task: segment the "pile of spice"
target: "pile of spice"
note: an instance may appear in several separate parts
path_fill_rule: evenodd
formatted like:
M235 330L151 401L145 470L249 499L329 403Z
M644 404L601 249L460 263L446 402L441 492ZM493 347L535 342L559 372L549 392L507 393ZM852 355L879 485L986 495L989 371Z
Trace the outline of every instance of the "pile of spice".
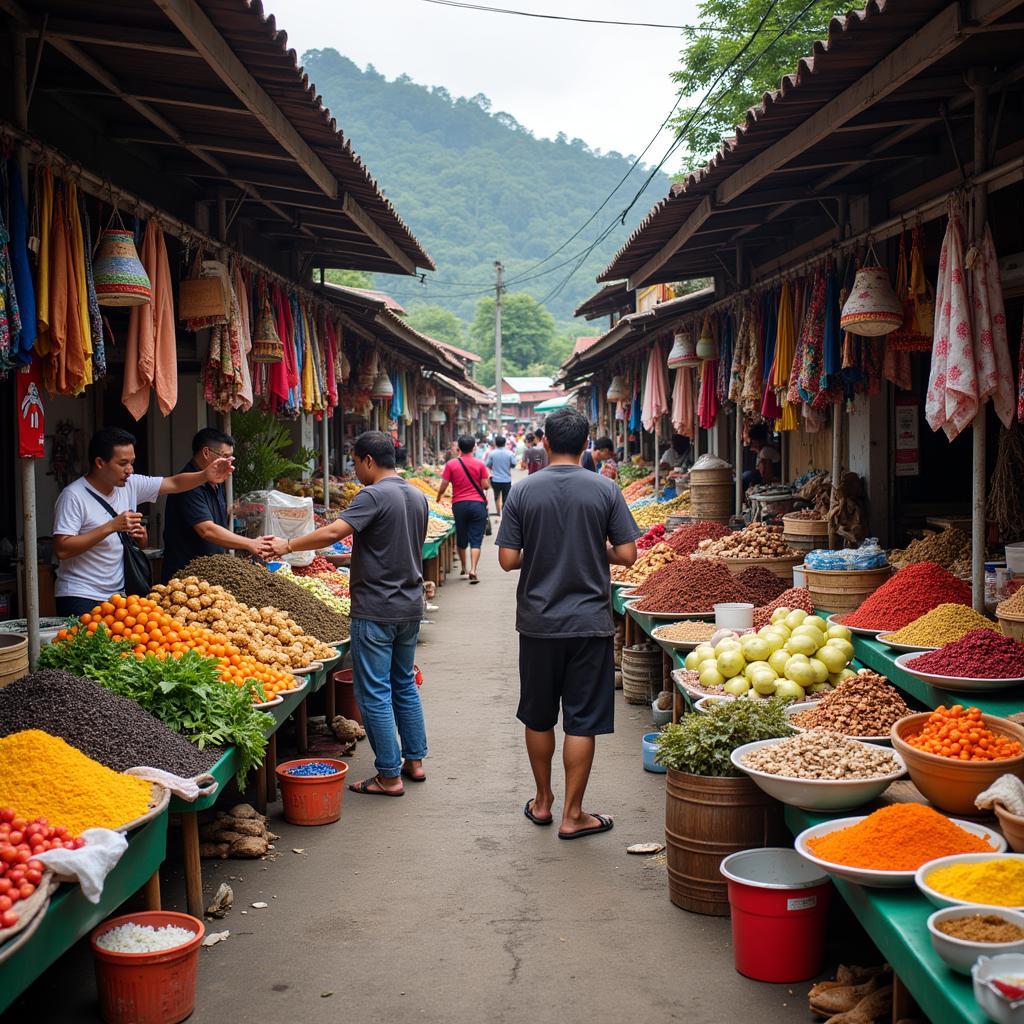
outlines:
M973 630L962 637L934 651L922 654L907 661L908 667L918 671L939 675L979 679L1007 679L1024 678L1024 646L1000 632L986 628Z
M694 553L694 557L707 558L751 559L785 559L798 557L798 553L789 547L783 539L781 529L756 522L739 531L732 533L717 540L706 540L701 542Z
M985 725L982 711L976 707L965 708L958 704L948 708L941 706L934 710L926 720L920 732L902 738L907 744L928 753L965 761L997 761L1017 757L1023 752L1021 743L1004 734L998 733Z
M946 896L962 902L976 904L1015 907L1024 905L1024 861L1007 857L978 862L953 864L933 870L926 875L925 882L929 887Z
M856 676L845 679L832 691L825 694L816 706L791 717L792 724L804 728L824 728L846 736L861 737L874 737L887 736L895 722L911 713L899 692L882 676L868 670L861 670Z
M749 601L748 593L721 562L678 560L665 567L647 581L641 589L642 595L635 607L642 612L710 613L716 603Z
M909 872L936 858L964 853L993 852L993 847L983 839L965 830L929 807L915 803L898 803L882 807L854 825L806 840L807 846L814 855L827 862L866 869Z
M618 583L641 584L652 574L676 559L677 555L667 544L659 543L637 559L632 567L612 566L610 572L612 582Z
M921 538L914 540L904 549L894 549L888 553L889 562L897 568L903 568L914 563L931 562L957 573L970 572L971 538L958 528L949 528L938 532L930 532Z
M724 525L715 521L701 520L694 523L681 525L668 536L666 541L670 548L679 555L689 555L693 553L701 542L705 540L715 540L727 536L732 532Z
M844 625L858 628L897 631L940 604L948 603L971 605L971 587L933 562L923 562L902 568L876 590L854 611L841 618Z
M809 591L805 588L792 588L785 591L774 600L762 606L755 608L754 613L753 625L754 629L759 630L771 622L772 615L778 608L785 608L789 610L802 610L809 614L813 612L814 608Z
M176 926L168 925L157 928L132 922L128 922L102 933L95 941L99 947L112 952L131 954L153 953L174 948L190 942L196 938L196 932Z
M152 788L150 783L130 775L119 774L91 759L61 739L35 729L20 732L0 739L0 806L15 808L19 816L29 819L40 817L55 825L61 825L75 836L92 827L116 829L147 813Z
M1019 942L1024 940L1024 928L994 914L983 915L977 914L963 917L948 919L935 923L935 929L948 936L970 942L993 944Z
M134 701L110 692L98 683L60 670L46 669L17 680L0 690L0 737L35 729L63 739L93 760L117 772L144 765L185 777L191 777L207 772L225 751L222 747L208 746L201 750L183 736L173 731Z
M755 606L760 606L768 604L789 589L786 582L769 569L763 566L750 566L738 574L736 578L746 589L750 595L750 599Z
M962 604L942 603L894 633L882 634L881 639L894 643L912 646L937 648L960 639L974 630L984 629L999 632L999 626L972 608Z
M875 778L901 772L901 767L888 749L878 746L849 739L842 735L822 729L811 730L749 752L742 759L743 766L768 774L807 780L847 780Z
M659 627L654 631L656 638L677 643L700 643L710 641L718 628L712 623L689 620L670 624Z
M347 619L326 607L323 603L288 580L286 575L277 574L246 560L228 555L215 555L196 558L180 573L181 577L196 576L227 591L244 604L258 608L273 608L288 615L309 634L326 643L336 642L349 637L349 627Z

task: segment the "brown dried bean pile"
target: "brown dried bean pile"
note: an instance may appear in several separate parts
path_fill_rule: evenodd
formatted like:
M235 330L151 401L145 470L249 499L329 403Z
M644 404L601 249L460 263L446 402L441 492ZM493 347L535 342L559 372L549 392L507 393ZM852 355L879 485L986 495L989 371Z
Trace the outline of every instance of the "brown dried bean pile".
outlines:
M801 609L810 614L814 609L809 592L806 588L792 588L785 591L772 601L765 605L755 608L753 625L755 629L759 629L771 622L771 615L777 608L787 607L792 610Z
M775 573L763 566L751 566L736 575L737 580L749 591L753 603L757 606L766 605L788 589L786 582Z
M868 670L861 670L856 677L846 679L820 700L816 706L792 717L793 724L803 728L822 728L849 736L887 736L896 721L912 713L897 690L888 683L886 678Z
M644 586L647 592L636 607L640 612L711 612L716 602L749 602L750 598L745 589L722 563L708 560L696 561L680 560L670 564L651 577Z
M702 540L715 540L728 535L731 531L721 523L702 520L694 523L681 525L664 540L678 555L688 555L693 553Z
M742 765L768 774L800 779L821 780L867 779L891 774L900 770L900 766L887 748L845 738L841 735L822 729L815 729L749 752L742 759Z
M179 575L184 577L194 575L211 583L222 587L244 603L258 608L271 607L286 613L309 634L324 642L335 642L349 637L349 626L347 618L332 611L320 600L287 579L244 559L222 554L193 559Z

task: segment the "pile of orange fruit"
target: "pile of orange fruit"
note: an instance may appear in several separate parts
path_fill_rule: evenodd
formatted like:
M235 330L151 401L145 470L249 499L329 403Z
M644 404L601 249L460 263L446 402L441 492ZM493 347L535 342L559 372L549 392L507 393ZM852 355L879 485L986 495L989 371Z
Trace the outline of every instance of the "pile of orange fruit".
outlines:
M949 708L941 705L929 716L921 732L905 738L908 744L925 752L962 761L998 761L1018 756L1022 750L1021 743L988 728L984 723L981 710L976 707L965 708L957 703Z
M140 659L151 653L160 660L178 657L189 649L218 660L220 677L225 682L240 686L252 679L262 688L266 700L271 700L279 692L293 689L299 684L293 675L260 662L206 628L187 625L172 617L156 602L144 597L115 595L81 616L79 620L88 633L93 634L102 625L112 638L131 646L131 654ZM63 640L76 633L79 627L59 631L56 639Z

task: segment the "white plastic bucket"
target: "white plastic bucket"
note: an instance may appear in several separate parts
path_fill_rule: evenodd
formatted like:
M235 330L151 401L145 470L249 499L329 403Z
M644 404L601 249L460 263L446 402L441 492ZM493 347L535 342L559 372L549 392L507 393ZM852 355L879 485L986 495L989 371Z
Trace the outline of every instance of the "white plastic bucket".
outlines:
M807 588L806 579L805 568L803 564L793 567L793 582L794 588Z
M1017 543L1007 544L1005 549L1006 557L1006 567L1016 575L1020 575L1024 574L1024 542L1015 542Z
M715 619L715 624L718 629L726 628L736 630L746 630L752 628L754 604L744 603L721 603L714 605Z

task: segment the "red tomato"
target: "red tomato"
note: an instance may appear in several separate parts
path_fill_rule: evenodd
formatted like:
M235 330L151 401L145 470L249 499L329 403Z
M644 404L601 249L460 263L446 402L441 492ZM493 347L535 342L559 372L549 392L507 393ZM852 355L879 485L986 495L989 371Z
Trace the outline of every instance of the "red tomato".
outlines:
M14 863L17 859L17 849L13 846L9 844L0 847L0 860L1 860L9 864Z
M15 811L11 808L5 807L0 809L0 822L8 822L12 821L15 815Z
M42 876L42 872L39 870L30 868L25 874L26 881L36 886L40 884Z
M28 823L26 819L19 817L14 817L11 821L12 828L15 830L22 831L26 827Z
M24 846L17 848L16 857L16 863L21 864L26 864L32 857L31 849L25 848Z
M0 895L6 895L12 889L12 884L10 880L6 878L0 878Z
M9 871L7 877L12 884L12 888L19 886L24 879L24 869L19 867L18 869Z
M9 910L0 915L0 926L7 928L13 927L19 919L18 913Z
M13 904L12 897L5 895L0 895L0 913L10 910Z
M81 837L76 837L73 841L73 849L80 849L86 845L86 841Z
M23 832L19 831L12 831L9 836L9 842L14 845L18 845L22 843L24 836Z
M28 881L25 881L19 888L20 899L25 900L32 896L36 890L36 886Z

